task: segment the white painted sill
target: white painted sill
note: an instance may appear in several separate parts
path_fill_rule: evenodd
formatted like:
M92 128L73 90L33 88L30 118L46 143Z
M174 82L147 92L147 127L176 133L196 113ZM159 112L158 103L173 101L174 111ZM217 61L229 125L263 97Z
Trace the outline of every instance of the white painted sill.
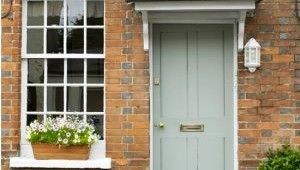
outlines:
M88 160L37 160L32 158L20 157L13 157L11 158L10 159L10 167L13 168L94 168L107 169L111 169L111 158L90 159Z

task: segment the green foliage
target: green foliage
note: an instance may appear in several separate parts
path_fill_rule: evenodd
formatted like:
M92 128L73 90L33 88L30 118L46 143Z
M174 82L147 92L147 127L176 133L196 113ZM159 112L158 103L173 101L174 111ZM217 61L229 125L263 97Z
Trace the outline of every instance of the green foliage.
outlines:
M66 120L58 117L53 119L49 118L44 122L40 122L36 120L26 127L26 139L33 144L38 143L45 143L61 145L65 146L76 145L86 145L84 144L90 145L96 142L100 138L95 132L95 128L91 124L85 123L77 118L67 118Z
M289 145L284 145L283 147L276 150L272 150L270 149L267 153L267 159L260 164L259 169L260 170L300 170L300 150L291 148Z

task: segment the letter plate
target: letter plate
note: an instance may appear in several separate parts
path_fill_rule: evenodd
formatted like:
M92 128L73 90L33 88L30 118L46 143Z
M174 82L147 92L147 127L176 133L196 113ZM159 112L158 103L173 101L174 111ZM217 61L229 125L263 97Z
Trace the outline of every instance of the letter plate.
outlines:
M180 124L180 132L204 132L204 124Z

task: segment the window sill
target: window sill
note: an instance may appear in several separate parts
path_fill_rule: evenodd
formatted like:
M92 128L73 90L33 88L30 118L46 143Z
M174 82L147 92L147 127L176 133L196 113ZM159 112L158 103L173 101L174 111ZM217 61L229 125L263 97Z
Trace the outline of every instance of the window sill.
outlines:
M13 157L11 158L10 159L10 167L13 168L93 168L110 169L111 167L111 158L89 159L91 160L38 160L30 158L20 157Z

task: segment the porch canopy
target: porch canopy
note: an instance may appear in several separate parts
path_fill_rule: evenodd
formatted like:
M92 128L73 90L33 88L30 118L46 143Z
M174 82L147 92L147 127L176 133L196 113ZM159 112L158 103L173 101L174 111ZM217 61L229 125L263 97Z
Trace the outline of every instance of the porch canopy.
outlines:
M212 24L217 23L236 23L238 50L242 52L244 45L244 31L246 15L247 11L255 9L255 0L192 0L188 1L180 0L127 0L128 3L135 3L135 10L141 11L143 20L143 27L144 49L145 51L149 50L149 24L154 23L208 23Z

